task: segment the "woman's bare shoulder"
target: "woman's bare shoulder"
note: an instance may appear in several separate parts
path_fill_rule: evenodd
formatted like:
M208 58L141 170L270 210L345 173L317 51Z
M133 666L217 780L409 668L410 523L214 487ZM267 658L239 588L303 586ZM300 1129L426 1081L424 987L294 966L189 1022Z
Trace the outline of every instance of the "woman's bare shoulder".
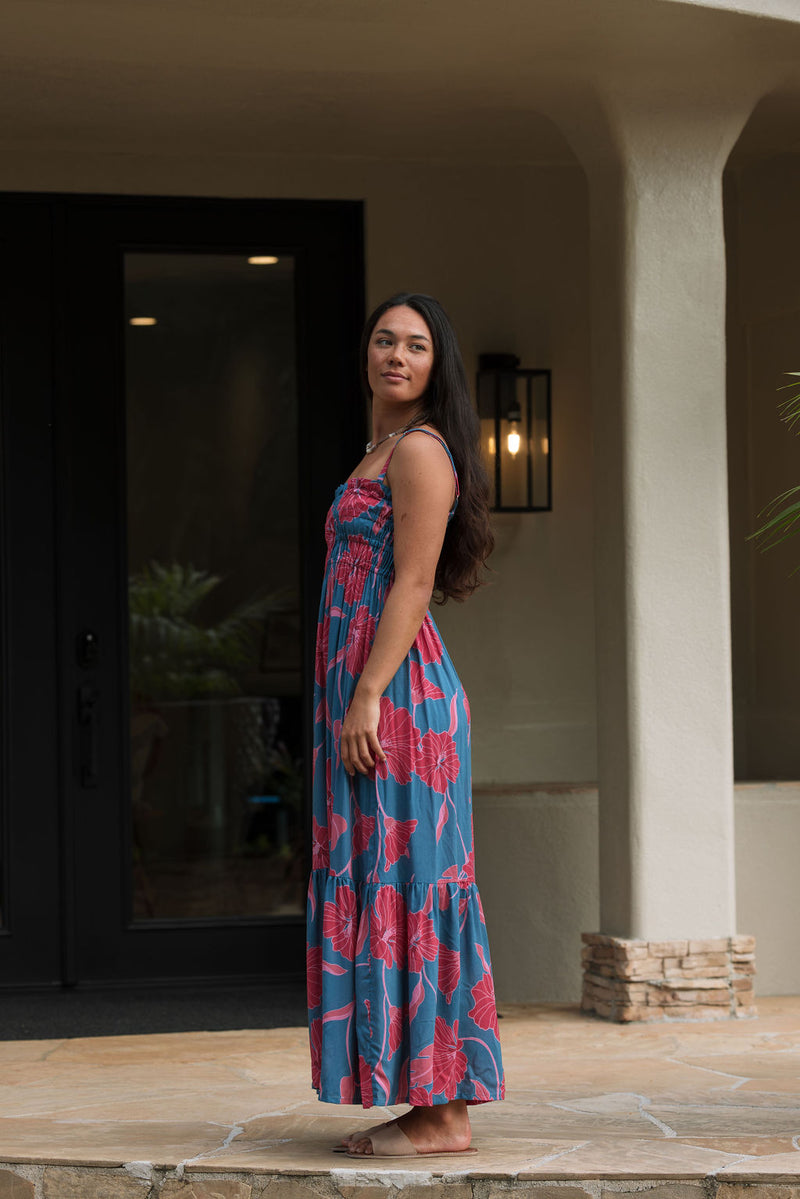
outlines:
M393 456L393 460L399 456L401 461L411 462L416 461L434 461L443 456L447 457L445 449L447 444L445 439L439 431L433 425L423 424L414 427L400 439Z

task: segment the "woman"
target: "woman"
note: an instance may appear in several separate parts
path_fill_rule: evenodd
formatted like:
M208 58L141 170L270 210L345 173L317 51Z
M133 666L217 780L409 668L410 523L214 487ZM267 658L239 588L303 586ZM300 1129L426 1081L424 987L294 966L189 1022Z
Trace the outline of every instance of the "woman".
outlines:
M472 1152L467 1105L503 1098L504 1085L488 944L473 866L469 703L427 608L434 590L460 601L474 590L491 547L486 480L478 455L478 428L455 335L441 305L426 295L400 294L380 305L366 323L361 350L364 387L372 406L373 438L355 472L338 488L326 523L327 559L317 638L315 694L313 862L308 905L308 992L313 1083L322 1101L368 1106L410 1103L412 1109L394 1121L352 1134L337 1148L353 1156L396 1156Z

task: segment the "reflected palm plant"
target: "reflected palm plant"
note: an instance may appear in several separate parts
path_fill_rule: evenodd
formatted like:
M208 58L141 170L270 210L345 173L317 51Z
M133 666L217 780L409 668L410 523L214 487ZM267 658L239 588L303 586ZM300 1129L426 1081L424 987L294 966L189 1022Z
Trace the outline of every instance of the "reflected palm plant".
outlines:
M294 607L293 588L283 588L245 602L215 624L202 623L197 617L201 605L220 583L221 577L178 563L167 565L152 561L145 568L129 577L130 684L132 696L152 700L183 700L238 694L241 690L237 677L237 669L251 663L266 615Z
M800 532L800 484L788 489L776 497L758 514L763 523L747 540L755 540L763 552L772 548ZM794 433L800 434L800 384L795 381L783 386L778 390L792 389L793 394L779 404L780 417ZM795 380L800 379L800 372L785 372ZM800 569L799 564L790 574L796 574Z

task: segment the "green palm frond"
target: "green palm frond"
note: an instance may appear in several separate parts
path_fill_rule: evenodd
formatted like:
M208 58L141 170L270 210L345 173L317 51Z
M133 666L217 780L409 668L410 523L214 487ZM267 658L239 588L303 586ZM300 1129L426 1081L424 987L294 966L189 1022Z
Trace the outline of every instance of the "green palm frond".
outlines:
M763 523L747 538L756 542L763 553L771 549L800 532L800 498L800 485L788 489L774 499L757 514ZM779 390L791 389L793 394L780 402L778 406L781 420L786 424L791 432L800 435L800 385L796 380L800 379L800 372L784 372L795 381L783 385ZM800 571L799 566L790 573L794 574Z
M197 618L197 611L204 600L222 581L220 577L184 564L151 563L129 579L129 633L131 690L135 695L152 699L193 699L240 692L236 671L251 661L264 620L269 613L294 607L294 589L284 588L247 601L215 625L203 625Z

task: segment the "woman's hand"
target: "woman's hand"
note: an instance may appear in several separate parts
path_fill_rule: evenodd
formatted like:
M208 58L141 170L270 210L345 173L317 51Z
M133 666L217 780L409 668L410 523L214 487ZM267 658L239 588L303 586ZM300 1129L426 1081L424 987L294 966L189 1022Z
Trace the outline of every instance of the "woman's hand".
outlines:
M378 696L372 696L357 687L343 722L340 737L340 756L346 771L353 777L356 770L365 775L375 764L376 758L385 761L385 755L381 747L377 734L380 712L380 701Z

